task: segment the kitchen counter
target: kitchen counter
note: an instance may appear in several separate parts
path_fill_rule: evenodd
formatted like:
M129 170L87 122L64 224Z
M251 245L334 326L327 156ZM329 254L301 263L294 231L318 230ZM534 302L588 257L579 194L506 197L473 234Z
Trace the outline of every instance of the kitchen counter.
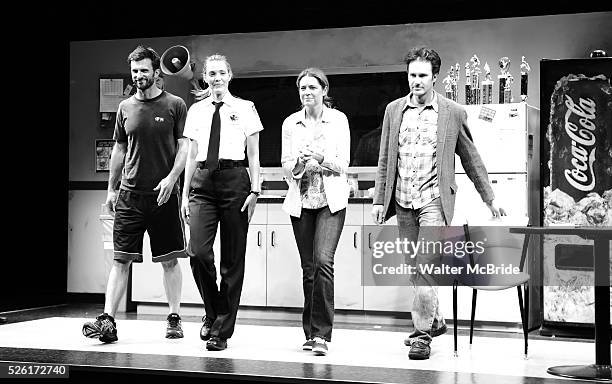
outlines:
M258 199L258 203L280 203L282 204L284 200L283 196L267 194L262 194ZM373 199L368 197L350 197L348 202L351 204L355 204L372 203Z

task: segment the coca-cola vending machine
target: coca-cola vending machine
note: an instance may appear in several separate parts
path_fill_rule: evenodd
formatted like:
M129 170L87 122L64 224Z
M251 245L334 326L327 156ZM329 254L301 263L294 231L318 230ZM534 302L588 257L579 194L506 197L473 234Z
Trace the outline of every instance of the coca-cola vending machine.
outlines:
M612 85L612 57L586 59L542 60L540 64L541 73L540 100L541 111L540 150L541 209L539 221L545 226L595 226L612 231ZM592 241L575 236L542 235L541 247L543 278L542 302L544 334L584 334L594 323L594 282Z

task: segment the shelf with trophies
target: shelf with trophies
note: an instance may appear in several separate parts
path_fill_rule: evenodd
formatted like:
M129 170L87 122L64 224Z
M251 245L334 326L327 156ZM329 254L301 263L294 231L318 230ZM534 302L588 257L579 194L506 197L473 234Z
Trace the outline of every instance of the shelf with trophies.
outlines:
M481 61L475 53L465 65L464 68L465 79L464 86L464 105L493 104L494 83L491 72L491 68L486 61L481 70ZM510 66L511 62L508 57L501 57L498 61L500 72L497 77L498 87L498 104L504 104L515 103L512 92L512 88L514 81L514 77L510 72ZM446 77L441 81L444 85L445 97L459 103L459 90L458 86L460 79L460 64L456 63L455 65L451 65ZM525 56L522 56L520 67L520 102L527 102L528 79L530 67L526 60Z

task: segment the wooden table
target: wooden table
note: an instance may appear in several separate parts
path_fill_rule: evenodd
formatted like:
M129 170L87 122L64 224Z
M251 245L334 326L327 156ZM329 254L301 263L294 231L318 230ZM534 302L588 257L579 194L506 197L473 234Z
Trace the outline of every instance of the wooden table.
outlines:
M609 242L612 238L612 227L510 227L509 233L521 233L527 235L574 235L594 241L593 254L594 259L595 285L595 364L587 365L556 366L548 368L547 372L553 375L572 378L595 380L612 380L610 333L610 262L609 257L610 251Z

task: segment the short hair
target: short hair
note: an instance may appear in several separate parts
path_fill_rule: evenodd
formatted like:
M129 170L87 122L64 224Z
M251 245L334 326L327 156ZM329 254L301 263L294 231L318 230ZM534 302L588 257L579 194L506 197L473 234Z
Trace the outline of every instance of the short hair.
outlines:
M160 68L160 57L155 50L150 47L146 47L142 45L140 45L130 53L127 58L128 63L135 61L139 61L148 58L151 60L154 71Z
M432 67L432 75L438 75L441 67L441 60L438 54L435 50L425 47L417 47L409 50L404 59L407 69L410 63L418 59L425 61L430 62Z
M205 75L207 70L207 63L210 61L221 61L225 62L227 68L229 73L233 75L230 64L226 56L216 53L214 54L206 57L204 60L202 73Z
M303 77L310 76L316 79L323 89L327 89L329 93L329 81L326 75L321 69L313 67L309 67L301 71L296 80L296 85L299 90L299 83ZM333 104L330 96L326 95L323 98L323 103L327 106L331 108Z

